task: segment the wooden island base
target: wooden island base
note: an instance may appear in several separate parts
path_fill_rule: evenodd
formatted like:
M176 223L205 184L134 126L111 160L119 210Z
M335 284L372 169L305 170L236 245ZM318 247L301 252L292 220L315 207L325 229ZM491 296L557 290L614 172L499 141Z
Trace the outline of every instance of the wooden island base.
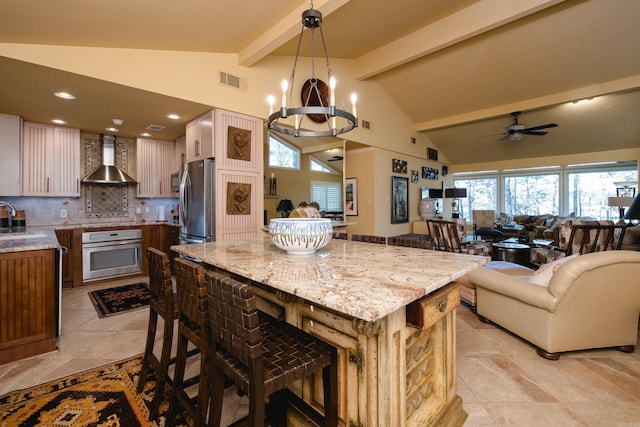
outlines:
M268 238L242 241L183 245L171 247L177 252L202 261L206 269L214 270L251 285L258 300L260 310L289 323L331 344L338 350L338 397L339 425L343 427L381 427L462 426L467 417L462 407L462 399L456 394L456 324L455 309L460 303L459 287L454 280L489 261L483 257L334 239L324 248L311 255L291 255L275 247ZM321 375L297 382L291 390L320 411L323 405L323 392ZM315 425L290 410L288 414L292 426Z

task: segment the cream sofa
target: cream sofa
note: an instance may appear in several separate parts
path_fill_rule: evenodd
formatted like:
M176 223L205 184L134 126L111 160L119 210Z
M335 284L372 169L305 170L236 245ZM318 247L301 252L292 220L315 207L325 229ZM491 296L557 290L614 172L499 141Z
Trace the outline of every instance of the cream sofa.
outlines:
M560 352L592 348L613 347L629 352L634 350L638 337L638 320L640 313L640 252L620 250L593 253L577 256L571 256L546 265L526 280L481 267L469 273L469 279L476 285L477 299L477 312L482 320L493 322L518 335L538 347L538 353L543 357L554 360L558 358ZM549 285L539 284L547 275Z

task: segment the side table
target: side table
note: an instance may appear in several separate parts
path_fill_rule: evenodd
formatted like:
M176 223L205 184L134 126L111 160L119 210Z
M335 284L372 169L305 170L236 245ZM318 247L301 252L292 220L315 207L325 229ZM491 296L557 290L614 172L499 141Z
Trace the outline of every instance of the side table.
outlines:
M525 244L506 242L492 243L492 260L497 261L505 261L514 263L525 266L528 266L530 262L530 246Z

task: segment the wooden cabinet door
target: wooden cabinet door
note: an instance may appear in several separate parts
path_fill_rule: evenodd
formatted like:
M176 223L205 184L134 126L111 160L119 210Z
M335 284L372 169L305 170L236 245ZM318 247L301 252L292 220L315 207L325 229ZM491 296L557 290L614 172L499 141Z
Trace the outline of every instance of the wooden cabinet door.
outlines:
M0 298L0 310L2 320L0 324L0 365L28 357L55 350L56 301L55 294L55 274L54 249L20 252L15 252L0 254L0 262L2 266L3 276L7 279L2 281L2 298Z
M62 277L63 287L74 287L73 278L74 278L72 265L73 259L73 232L72 228L67 230L57 230L55 231L59 244L67 249L66 255L62 256Z
M52 158L49 154L53 148L49 147L53 144L53 127L36 123L25 122L23 126L22 149L22 194L25 196L49 196L51 193L51 185L50 174Z
M215 153L214 148L214 113L211 111L187 124L186 131L186 161L189 162L206 158L214 157Z
M136 157L138 181L137 192L137 197L175 197L175 194L171 192L171 173L175 171L175 142L169 141L139 138L137 141Z
M3 175L0 181L0 195L5 196L21 196L20 176L21 172L20 149L20 134L21 120L19 116L4 114L0 114L0 151L2 154L0 157L0 169Z
M53 141L51 157L53 158L52 168L50 173L51 177L51 194L60 197L80 197L80 130L70 128L54 127L53 132Z

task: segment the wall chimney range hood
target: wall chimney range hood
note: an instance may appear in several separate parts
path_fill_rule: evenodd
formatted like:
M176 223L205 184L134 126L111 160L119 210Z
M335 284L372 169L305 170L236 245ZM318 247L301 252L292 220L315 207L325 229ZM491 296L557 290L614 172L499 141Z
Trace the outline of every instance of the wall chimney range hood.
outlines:
M107 134L101 134L100 138L103 150L102 155L102 165L83 179L82 183L109 184L122 184L137 183L135 179L132 178L126 173L115 166L115 145L116 139L115 135Z

